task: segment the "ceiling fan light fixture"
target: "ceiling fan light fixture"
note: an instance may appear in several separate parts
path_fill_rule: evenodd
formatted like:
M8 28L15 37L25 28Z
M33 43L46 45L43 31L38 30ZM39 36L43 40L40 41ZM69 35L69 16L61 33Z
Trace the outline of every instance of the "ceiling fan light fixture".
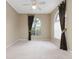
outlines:
M32 5L32 9L36 9L38 7L36 5Z

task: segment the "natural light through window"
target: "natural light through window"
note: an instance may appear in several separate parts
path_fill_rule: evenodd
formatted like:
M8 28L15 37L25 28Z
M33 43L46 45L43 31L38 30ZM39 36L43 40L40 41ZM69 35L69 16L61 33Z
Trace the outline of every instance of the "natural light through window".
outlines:
M54 20L54 38L57 39L61 39L61 29L60 25L59 14L57 14Z
M32 29L32 35L40 35L41 29L41 22L39 18L35 17L33 22Z

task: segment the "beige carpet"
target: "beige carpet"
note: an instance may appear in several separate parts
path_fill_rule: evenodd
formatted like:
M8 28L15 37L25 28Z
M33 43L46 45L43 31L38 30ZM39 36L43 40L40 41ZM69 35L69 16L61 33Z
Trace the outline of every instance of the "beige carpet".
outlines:
M58 49L53 43L46 41L29 41L29 42L17 41L19 42L15 42L17 43L12 46L8 48L7 48L6 52L7 50L6 59L72 59L71 56L71 54L65 51Z

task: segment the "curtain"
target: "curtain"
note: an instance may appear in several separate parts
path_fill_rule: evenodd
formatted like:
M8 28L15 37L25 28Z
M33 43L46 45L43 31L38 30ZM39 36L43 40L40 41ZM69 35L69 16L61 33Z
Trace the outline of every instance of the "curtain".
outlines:
M33 22L34 16L28 16L28 40L31 40L31 30Z
M62 33L61 34L61 40L60 45L60 49L67 50L67 46L65 34L65 17L66 5L66 1L64 1L60 4L59 9L59 11L60 23Z

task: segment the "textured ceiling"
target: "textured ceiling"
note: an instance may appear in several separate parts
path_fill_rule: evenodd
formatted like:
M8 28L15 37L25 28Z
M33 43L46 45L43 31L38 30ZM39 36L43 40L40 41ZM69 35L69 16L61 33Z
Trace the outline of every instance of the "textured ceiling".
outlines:
M32 0L7 0L7 1L18 13L21 13L21 14L48 14L48 13L51 13L56 8L56 6L58 6L61 3L61 1L63 1L63 0L36 0L37 1L37 3L40 3L40 2L45 2L44 4L39 4L39 8L36 9L34 10L32 9ZM27 4L25 5L25 4ZM40 9L39 9L40 8Z

